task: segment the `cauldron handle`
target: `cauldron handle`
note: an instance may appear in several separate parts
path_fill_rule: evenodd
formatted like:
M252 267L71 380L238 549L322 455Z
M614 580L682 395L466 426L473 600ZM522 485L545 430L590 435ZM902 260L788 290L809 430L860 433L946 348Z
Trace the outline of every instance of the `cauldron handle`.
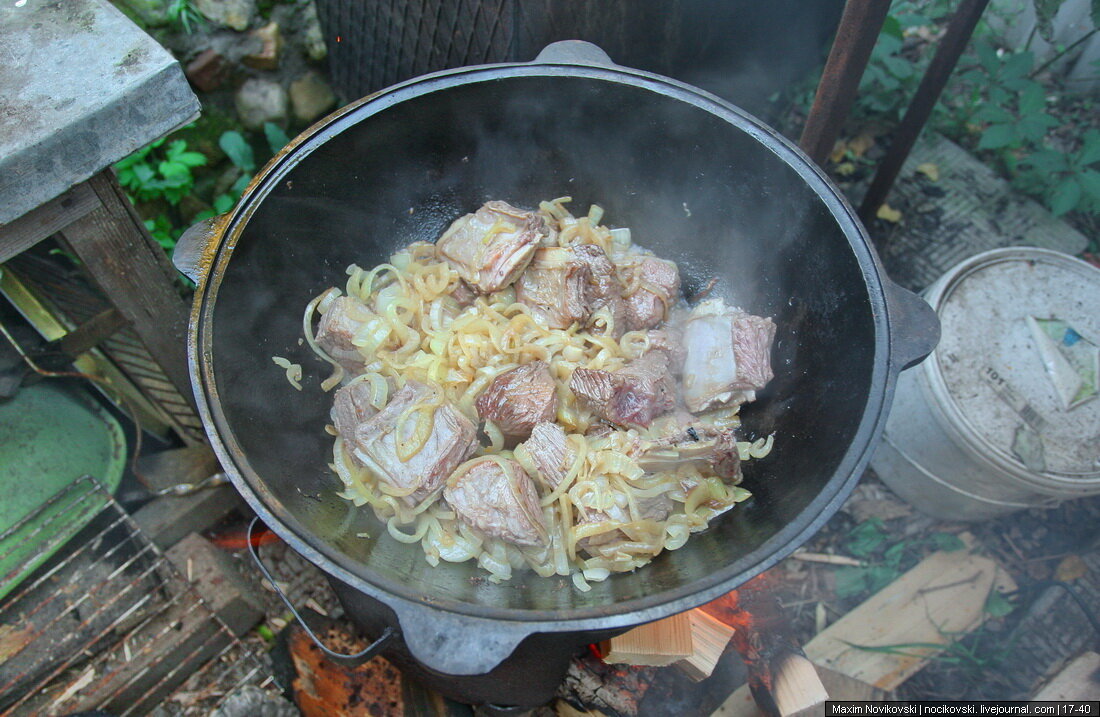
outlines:
M348 654L336 652L327 647L310 628L278 585L276 581L261 560L252 541L253 528L260 518L256 517L250 523L247 531L246 542L249 551L258 568L271 585L274 591L290 611L307 634L319 648L330 658L339 664L351 668L356 667L370 660L378 654L398 633L397 629L391 626L386 628L379 637L362 651L352 654Z
M534 63L541 64L556 64L585 65L603 67L614 67L615 64L603 49L592 43L579 40L565 40L548 44L535 58Z
M176 269L198 285L208 266L210 259L206 254L215 246L229 214L222 214L200 221L185 230L177 242L172 254L171 260Z
M891 352L892 362L897 371L908 369L922 362L935 348L939 341L941 328L938 316L929 304L920 296L887 279L885 285L890 322Z

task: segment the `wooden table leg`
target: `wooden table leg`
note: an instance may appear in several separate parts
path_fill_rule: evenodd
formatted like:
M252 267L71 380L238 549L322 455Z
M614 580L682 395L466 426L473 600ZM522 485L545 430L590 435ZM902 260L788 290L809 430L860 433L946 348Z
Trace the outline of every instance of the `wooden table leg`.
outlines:
M167 378L193 408L194 404L186 357L187 333L189 315L188 306L182 295L177 277L162 248L154 242L108 168L86 182L99 198L102 205L64 228L61 233L84 265L87 272L140 337L152 357L162 368Z

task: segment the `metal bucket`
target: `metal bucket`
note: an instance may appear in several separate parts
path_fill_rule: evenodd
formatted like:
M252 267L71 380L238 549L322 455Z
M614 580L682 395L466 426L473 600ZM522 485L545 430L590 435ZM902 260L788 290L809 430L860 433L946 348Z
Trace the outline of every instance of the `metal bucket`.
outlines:
M939 347L920 368L900 375L893 409L871 465L885 483L917 509L945 520L979 520L1077 497L1100 494L1100 399L1097 386L1100 337L1100 271L1084 262L1047 249L1010 248L981 253L958 264L928 288L924 296L940 317L943 332Z

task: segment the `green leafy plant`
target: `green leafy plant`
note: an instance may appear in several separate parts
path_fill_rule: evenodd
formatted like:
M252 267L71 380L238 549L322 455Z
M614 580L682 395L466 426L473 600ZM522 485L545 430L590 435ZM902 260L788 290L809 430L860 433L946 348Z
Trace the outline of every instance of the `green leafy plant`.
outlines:
M166 8L166 14L170 23L183 30L185 33L190 34L198 27L204 23L205 19L192 4L192 0L170 0Z
M242 172L228 190L214 197L211 210L205 211L196 216L196 221L230 211L235 205L252 179L257 166L254 149L244 135L236 130L225 131L220 137L218 143L232 164ZM289 142L289 138L282 129L273 123L268 122L263 125L264 137L272 156Z
M165 202L171 208L176 207L182 199L193 191L195 179L193 170L206 164L207 160L203 154L189 150L186 141L176 140L169 142L163 137L115 164L116 177L134 204ZM166 249L172 249L182 230L168 213L162 212L144 222L153 239Z
M843 546L847 553L866 562L863 566L841 567L836 572L836 592L839 597L848 598L876 592L895 580L907 569L918 561L922 553L928 550L956 550L965 547L961 540L955 535L937 532L921 538L893 542L880 519L871 519L858 525L850 531Z

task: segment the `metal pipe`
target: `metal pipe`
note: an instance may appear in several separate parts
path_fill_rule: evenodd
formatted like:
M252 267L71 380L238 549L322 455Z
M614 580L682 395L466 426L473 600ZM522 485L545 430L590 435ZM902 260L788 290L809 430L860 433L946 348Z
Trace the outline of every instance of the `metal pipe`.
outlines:
M800 148L818 165L822 165L831 152L856 96L861 78L890 6L890 0L847 0L811 109L799 141Z
M967 44L989 0L962 0L949 25L911 101L904 117L893 134L892 142L886 154L880 163L859 209L859 215L866 224L883 204L915 142L930 116L935 105Z

